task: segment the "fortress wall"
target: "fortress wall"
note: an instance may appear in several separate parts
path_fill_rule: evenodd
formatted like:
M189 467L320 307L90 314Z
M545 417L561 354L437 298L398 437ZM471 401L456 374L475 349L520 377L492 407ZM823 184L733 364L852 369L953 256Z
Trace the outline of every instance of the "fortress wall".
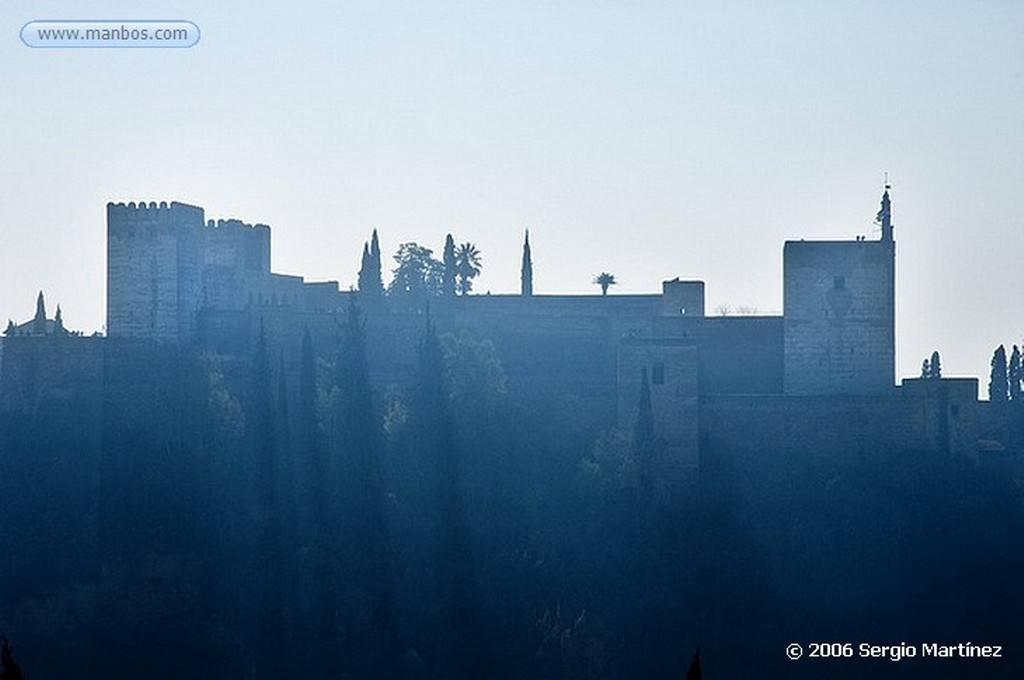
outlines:
M614 426L616 402L616 361L618 338L608 317L583 316L563 317L548 314L515 316L498 313L473 314L440 306L430 313L438 334L466 331L476 338L491 340L506 372L508 389L516 399L534 405L544 398L562 404L590 428ZM250 353L262 316L268 340L275 355L282 348L288 371L294 371L297 380L303 330L309 326L316 354L333 362L342 314L303 310L288 306L266 306L231 312L204 310L200 315L200 345L220 355L243 357ZM394 314L377 311L366 316L367 358L374 387L380 391L392 384L408 384L415 375L418 360L417 351L427 321L422 313Z
M653 336L689 339L698 349L698 392L702 395L725 394L780 394L783 388L783 321L782 317L754 316L686 318L662 316L653 319Z
M699 461L697 348L684 339L636 338L623 341L618 351L618 427L624 429L632 428L635 422L642 382L642 371L646 369L649 381L652 412L656 434L664 441L665 449L661 458L652 462L652 472L660 487L659 496L668 496L688 479L695 477Z
M449 303L451 307L475 314L484 311L495 314L542 316L600 316L639 319L648 319L661 313L662 296L657 294L641 295L535 295L531 296L509 295L488 295L459 297L442 303Z
M784 319L785 393L790 394L862 394L883 393L893 388L894 378L894 243L878 241L828 242L789 241L784 247Z
M940 380L913 378L903 380L898 392L905 398L925 401L933 412L932 416L936 421L940 443L947 447L949 451L973 457L977 455L981 434L979 412L979 404L977 400L978 378L944 378Z
M347 306L347 299L340 295L337 283L332 281L308 283L301 277L274 273L253 282L249 287L250 303L258 307L275 306L291 306L297 311L324 313L334 312Z
M768 456L795 454L823 457L835 456L844 457L869 455L881 448L892 449L903 447L930 450L938 449L937 423L932 420L925 404L916 400L903 400L895 396L879 397L847 396L777 396L763 397L716 396L701 398L701 444L713 452L725 450Z
M662 306L661 313L666 316L675 317L683 316L690 317L703 317L705 313L705 287L703 281L682 281L678 279L662 282Z
M45 337L17 337L4 339L5 360L0 368L0 410L51 415L64 422L76 423L84 428L83 432L93 431L98 437L102 397L104 337L49 336Z
M969 385L954 383L935 386L934 390L898 388L888 395L861 396L841 395L707 396L700 400L701 441L713 451L724 449L768 455L791 453L821 456L862 456L883 450L912 449L975 456L977 451L977 417Z
M169 345L148 339L109 339L104 346L104 360L102 373L105 426L108 432L121 433L154 427L153 413L174 414L202 405L195 401L195 396L175 391L188 378L183 373L192 357L191 349L185 346ZM172 414L160 422L164 425L176 423ZM193 436L195 432L179 432L179 436Z
M108 247L107 278L107 332L110 337L148 337L167 342L178 342L189 338L193 331L196 313L202 302L202 244L203 212L201 208L178 203L111 204L107 206Z
M208 221L203 232L203 266L208 267L226 268L239 273L259 274L270 275L271 254L271 228L263 224L251 225L236 219Z
M978 456L979 462L987 467L995 467L1003 469L1008 473L1024 477L1024 402L1018 401L997 402L983 401L977 403L977 416L980 441Z
M210 220L203 232L203 307L225 310L243 309L252 301L254 290L266 285L265 281L270 275L270 228L265 225L252 226L237 220Z

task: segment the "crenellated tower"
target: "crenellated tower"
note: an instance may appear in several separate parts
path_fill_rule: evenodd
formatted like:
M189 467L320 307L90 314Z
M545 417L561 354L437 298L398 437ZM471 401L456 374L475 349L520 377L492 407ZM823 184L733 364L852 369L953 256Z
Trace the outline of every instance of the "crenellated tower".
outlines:
M107 334L114 338L149 338L164 342L183 342L191 339L195 332L196 316L202 300L202 263L204 212L202 208L175 202L163 203L107 203Z

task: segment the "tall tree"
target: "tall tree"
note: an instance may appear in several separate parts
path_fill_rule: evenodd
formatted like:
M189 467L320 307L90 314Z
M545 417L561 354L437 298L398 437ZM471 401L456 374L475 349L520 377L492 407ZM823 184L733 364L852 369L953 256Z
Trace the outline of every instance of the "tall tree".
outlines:
M472 289L472 279L479 275L481 271L481 256L479 251L474 244L467 242L460 245L455 252L456 271L458 278L458 290L461 295L467 295Z
M39 291L37 298L37 306L35 315L33 319L33 334L40 336L45 335L46 329L46 319L45 302L43 292Z
M989 398L990 402L1006 402L1008 398L1008 378L1007 359L1004 345L1000 345L994 352L991 362L991 369L989 387Z
M433 251L410 241L409 243L401 244L394 258L398 266L393 270L394 276L388 288L389 296L403 298L418 307L428 298L441 293L443 265L433 257Z
M428 313L424 332L419 348L414 419L420 454L433 462L437 506L441 533L439 587L438 600L441 604L443 630L441 648L443 675L465 677L482 675L479 665L482 651L476 633L475 598L465 509L462 496L463 483L459 452L455 436L442 350L435 328Z
M370 245L370 258L371 270L373 274L373 282L374 295L378 296L382 296L384 292L384 288L382 278L382 271L381 252L379 244L378 232L375 228L372 233Z
M452 235L447 233L443 254L442 295L450 297L455 295L459 270L455 243Z
M653 460L656 454L656 438L648 372L646 366L641 369L641 387L638 401L637 414L632 435L632 444L633 452L639 472L641 490L646 498L650 498L653 484Z
M332 520L326 485L327 469L317 413L317 393L316 360L310 331L307 326L303 332L297 405L298 447L302 460L304 503L302 515L304 522L302 536L312 547L311 584L314 597L304 625L304 630L308 651L306 673L312 677L325 677L339 672L336 641L333 634L337 627L336 616L337 605L336 576L333 557L337 548L335 524Z
M1011 354L1008 365L1009 395L1010 400L1017 401L1021 399L1022 389L1022 359L1020 350L1017 345L1013 345Z
M600 286L602 291L602 295L607 295L608 287L618 284L613 274L606 272L602 272L593 279L593 283Z
M934 379L939 379L942 377L941 372L941 365L940 356L938 350L934 350L931 356L930 365L930 377Z
M342 459L344 504L345 508L343 520L348 547L345 582L346 592L356 594L363 607L360 617L347 617L347 637L351 642L352 670L359 676L390 676L395 673L396 639L393 616L393 579L390 567L391 558L385 514L382 463L382 420L373 405L366 356L365 318L354 298L350 298L348 311L342 323L336 370L337 384L341 393L341 412L338 420Z
M521 295L527 297L533 295L533 277L532 256L529 238L529 231L526 230L523 248L521 271Z
M361 265L358 274L358 282L357 289L362 293L368 295L371 289L371 270L369 244L365 241L361 258Z
M254 465L257 505L257 523L256 552L253 562L257 566L257 573L260 602L254 644L259 656L258 663L262 672L272 675L280 672L285 659L278 641L283 627L283 561L281 539L280 501L277 488L279 467L275 431L275 414L268 345L264 323L261 317L258 335L251 361L251 374L247 421L247 432Z
M294 485L294 471L290 463L293 458L286 368L283 350L279 354L277 377L277 402L275 411L274 436L277 449L277 488L280 499L281 522L283 533L283 544L288 547L284 554L290 554L293 548L297 530Z
M374 228L369 244L364 243L361 265L358 281L358 289L363 300L371 303L379 299L384 292L378 235Z

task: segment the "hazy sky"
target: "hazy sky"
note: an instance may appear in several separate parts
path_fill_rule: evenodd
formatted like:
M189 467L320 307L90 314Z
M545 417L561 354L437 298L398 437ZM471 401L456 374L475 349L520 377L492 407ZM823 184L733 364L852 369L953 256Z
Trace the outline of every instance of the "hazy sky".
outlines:
M249 2L50 2L7 0L0 7L0 318L29 319L38 289L62 305L67 326L91 332L102 327L105 313L105 205L108 201L177 200L204 206L208 218L234 217L273 226L273 269L354 285L362 243L378 227L385 256L410 239L440 250L446 232L475 243L484 255L478 291L517 292L523 228L531 228L537 293L599 292L590 279L605 270L621 281L612 293L654 292L675 275L706 280L709 309L746 306L776 312L782 309L782 246L785 239L872 238L884 171L890 173L897 244L897 356L899 376L918 374L921 360L937 347L947 373L984 376L994 346L1022 342L1024 174L1024 4L1017 2L519 2L280 2L275 9ZM29 19L189 19L203 30L199 45L185 50L43 50L24 47L17 33Z

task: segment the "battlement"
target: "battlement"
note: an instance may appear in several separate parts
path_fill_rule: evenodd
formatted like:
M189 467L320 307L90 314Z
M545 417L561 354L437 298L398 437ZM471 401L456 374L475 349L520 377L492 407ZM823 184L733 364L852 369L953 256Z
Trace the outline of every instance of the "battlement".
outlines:
M201 300L202 233L205 215L202 208L180 202L107 204L107 329L110 337L143 337L178 342L188 338L194 327L194 316Z
M141 202L117 203L110 202L107 204L108 218L123 220L154 219L162 215L183 216L195 217L197 215L203 215L203 208L175 201L169 204L165 201L159 202Z
M207 228L213 230L225 230L239 232L252 230L269 232L270 228L269 225L258 223L254 225L242 221L238 219L233 218L229 219L208 220L206 224Z
M178 233L191 230L198 230L204 222L204 212L203 208L173 201L169 205L166 201L158 203L154 202L107 203L107 214L108 237L125 238L133 238L140 235L140 228L147 235Z
M225 269L231 272L230 276L237 277L249 274L270 275L271 228L265 224L252 225L237 219L208 220L203 234L204 246L204 266Z

